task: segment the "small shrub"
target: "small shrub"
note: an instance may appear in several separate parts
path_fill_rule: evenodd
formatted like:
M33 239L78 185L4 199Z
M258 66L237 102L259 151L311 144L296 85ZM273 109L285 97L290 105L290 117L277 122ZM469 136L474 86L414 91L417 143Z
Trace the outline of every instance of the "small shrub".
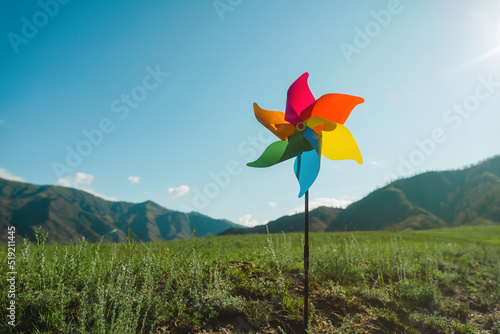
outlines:
M453 331L453 333L456 334L472 334L476 333L476 331L475 326L474 326L471 324L464 324L456 323L452 325Z
M389 295L383 291L378 289L371 289L365 286L361 287L355 287L352 291L357 295L363 298L366 303L373 306L383 306L389 302Z
M445 317L430 315L426 315L421 313L415 312L411 313L409 317L410 323L420 333L428 334L445 333L451 331L451 325Z
M443 310L443 314L452 317L461 321L464 322L466 321L469 315L470 311L468 307L465 304L447 303L444 308Z
M423 308L432 312L441 310L443 306L443 298L439 290L435 286L422 284L411 281L402 281L397 283L396 290L397 295L410 309Z
M357 314L353 316L347 314L344 318L342 322L341 326L339 330L339 334L350 334L352 333L357 334L362 333L363 329L360 329L354 332L354 329L352 329L354 322L358 316Z
M332 303L339 304L343 304L347 302L347 298L348 298L346 289L340 285L334 283L333 281L329 280L326 288L324 291L324 296L329 299Z

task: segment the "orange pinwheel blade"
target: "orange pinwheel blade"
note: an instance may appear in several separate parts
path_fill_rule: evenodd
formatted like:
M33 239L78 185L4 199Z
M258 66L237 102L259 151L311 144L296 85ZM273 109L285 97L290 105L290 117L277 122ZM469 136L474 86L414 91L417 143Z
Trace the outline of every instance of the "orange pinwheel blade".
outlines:
M332 131L326 131L322 132L322 148L321 150L324 156L332 160L345 160L349 159L354 160L360 164L364 163L358 146L354 138L348 129L341 124L337 124L336 128Z
M322 96L312 105L302 112L301 117L303 119L316 116L341 124L344 124L354 107L359 104L364 102L363 98L355 96L343 94L327 94Z
M285 121L285 115L283 112L275 111L271 111L260 108L257 103L253 103L254 111L256 117L258 121L283 141L289 136L293 134L296 127Z

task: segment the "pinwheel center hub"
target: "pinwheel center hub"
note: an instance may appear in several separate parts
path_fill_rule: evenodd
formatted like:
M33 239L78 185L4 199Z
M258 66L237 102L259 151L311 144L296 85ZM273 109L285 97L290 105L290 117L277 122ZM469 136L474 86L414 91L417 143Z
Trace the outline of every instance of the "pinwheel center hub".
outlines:
M301 132L305 130L306 128L306 126L304 122L300 122L298 123L297 123L296 127L297 131Z

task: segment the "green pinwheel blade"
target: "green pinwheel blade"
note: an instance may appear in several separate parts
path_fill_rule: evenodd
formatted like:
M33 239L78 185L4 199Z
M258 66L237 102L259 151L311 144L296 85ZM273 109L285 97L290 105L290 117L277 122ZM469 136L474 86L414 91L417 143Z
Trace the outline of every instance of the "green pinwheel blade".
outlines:
M307 141L302 132L298 132L293 135L286 141L277 141L270 144L258 159L253 162L248 163L247 166L260 168L269 167L297 156L303 152L312 150L313 146Z
M260 168L267 167L271 166L280 162L285 152L288 145L288 141L281 141L281 140L272 143L268 146L259 158L253 162L248 163L247 166Z

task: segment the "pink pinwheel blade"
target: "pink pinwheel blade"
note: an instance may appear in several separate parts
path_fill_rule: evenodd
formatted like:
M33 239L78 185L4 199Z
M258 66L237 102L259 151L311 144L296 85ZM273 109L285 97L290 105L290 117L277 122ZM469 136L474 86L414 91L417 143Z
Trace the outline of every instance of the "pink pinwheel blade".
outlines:
M290 87L287 93L287 99L285 115L285 120L290 123L294 125L298 123L303 121L300 117L302 111L315 102L315 99L309 88L307 81L309 74L306 72L297 79Z

